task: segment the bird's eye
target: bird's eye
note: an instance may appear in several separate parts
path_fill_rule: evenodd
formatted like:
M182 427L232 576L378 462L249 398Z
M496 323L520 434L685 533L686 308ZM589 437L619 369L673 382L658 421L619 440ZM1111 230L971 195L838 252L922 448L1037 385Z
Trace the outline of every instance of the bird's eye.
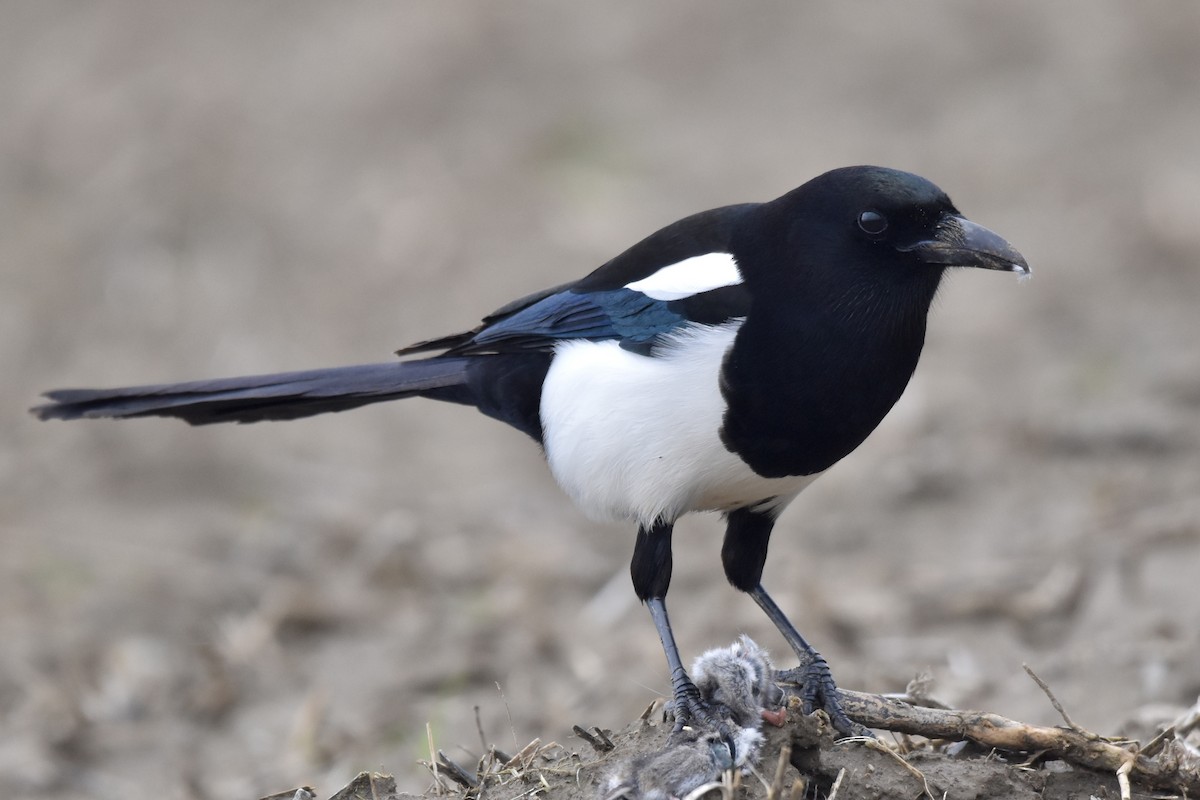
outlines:
M858 225L862 231L870 235L878 235L883 233L888 227L888 222L885 216L875 211L863 211L858 217Z

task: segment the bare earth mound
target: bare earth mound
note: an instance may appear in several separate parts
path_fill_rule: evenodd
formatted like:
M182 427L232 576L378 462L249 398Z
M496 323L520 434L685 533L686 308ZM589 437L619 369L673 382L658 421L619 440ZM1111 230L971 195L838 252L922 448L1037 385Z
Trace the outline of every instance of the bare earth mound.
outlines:
M889 697L842 691L843 702L852 719L880 731L881 737L836 738L824 714L801 715L797 696L787 697L787 721L780 727L765 726L766 740L755 768L728 770L683 795L688 799L773 800L784 798L863 800L899 797L1073 800L1077 798L1159 798L1166 793L1192 797L1200 792L1200 704L1147 742L1102 737L1078 727L1063 713L1065 726L1037 727L991 714L931 707L941 705L923 696ZM575 727L575 737L566 744L535 739L513 755L491 747L476 763L468 765L439 751L426 763L434 782L422 796L472 799L538 797L566 800L661 800L677 795L662 792L650 774L647 791L615 792L604 789L610 777L632 764L649 762L672 750L671 724L662 714L663 704L657 701L636 721L618 733L598 728ZM397 791L394 777L363 772L330 800L413 798ZM309 787L274 794L263 800L311 800L317 796ZM1043 684L1051 703L1062 708Z

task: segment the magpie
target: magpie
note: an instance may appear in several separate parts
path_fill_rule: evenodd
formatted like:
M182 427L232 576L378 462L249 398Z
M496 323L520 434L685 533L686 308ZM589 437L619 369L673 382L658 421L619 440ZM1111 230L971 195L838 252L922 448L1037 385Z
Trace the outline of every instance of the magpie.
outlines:
M727 523L721 554L725 577L764 610L800 660L805 713L823 707L841 732L856 730L842 709L828 664L802 636L762 585L761 577L775 520L804 487L862 443L898 400L918 364L932 300L948 267L973 267L1029 275L1027 260L1000 236L964 217L940 188L918 175L881 167L857 166L831 170L772 201L725 206L688 216L657 231L580 279L520 298L491 313L473 330L415 343L398 351L406 360L307 371L112 389L62 389L45 393L50 402L31 410L42 419L176 417L194 425L292 419L413 396L468 405L523 432L538 443L558 484L588 516L636 524L631 570L634 591L651 613L670 671L677 731L690 719L713 722L714 716L682 664L665 603L672 572L672 532L677 519L689 512L717 512Z

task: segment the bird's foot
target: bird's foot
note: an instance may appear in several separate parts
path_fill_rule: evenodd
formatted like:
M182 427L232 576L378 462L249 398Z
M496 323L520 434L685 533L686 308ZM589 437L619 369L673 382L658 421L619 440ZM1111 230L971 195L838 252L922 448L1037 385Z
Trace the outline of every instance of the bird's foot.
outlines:
M738 758L736 739L727 720L705 700L691 679L685 674L677 675L673 681L673 698L671 709L674 719L673 737L677 737L688 728L691 736L697 731L714 733L728 748L734 763Z
M799 687L799 696L802 702L802 712L807 715L818 709L825 710L835 730L844 735L874 737L868 729L850 719L842 707L839 691L828 664L822 656L814 651L807 663L797 668L779 671L776 676L780 682L794 684Z
M675 722L674 730L678 732L690 724L712 729L723 721L705 700L692 680L686 675L677 675L673 683L673 698L671 709Z

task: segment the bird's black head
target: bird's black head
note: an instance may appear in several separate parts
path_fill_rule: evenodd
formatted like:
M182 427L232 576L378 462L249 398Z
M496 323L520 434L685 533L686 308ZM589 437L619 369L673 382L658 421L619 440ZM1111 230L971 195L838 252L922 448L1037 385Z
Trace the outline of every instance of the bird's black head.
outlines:
M752 304L723 367L723 393L727 406L721 439L761 476L815 475L848 454L870 434L901 395L917 364L924 342L928 312L943 272L952 265L1028 272L1024 259L999 236L963 218L944 192L930 182L912 174L876 167L850 167L823 174L777 200L747 209L734 236L734 254Z
M882 167L856 166L829 171L761 208L761 227L755 237L771 250L760 264L770 265L768 281L782 280L787 285L823 286L829 291L853 287L856 293L871 285L892 290L908 290L931 299L944 268L953 266L976 267L1028 274L1029 268L1023 257L1000 236L964 218L943 190L921 176ZM754 273L753 264L743 268Z

